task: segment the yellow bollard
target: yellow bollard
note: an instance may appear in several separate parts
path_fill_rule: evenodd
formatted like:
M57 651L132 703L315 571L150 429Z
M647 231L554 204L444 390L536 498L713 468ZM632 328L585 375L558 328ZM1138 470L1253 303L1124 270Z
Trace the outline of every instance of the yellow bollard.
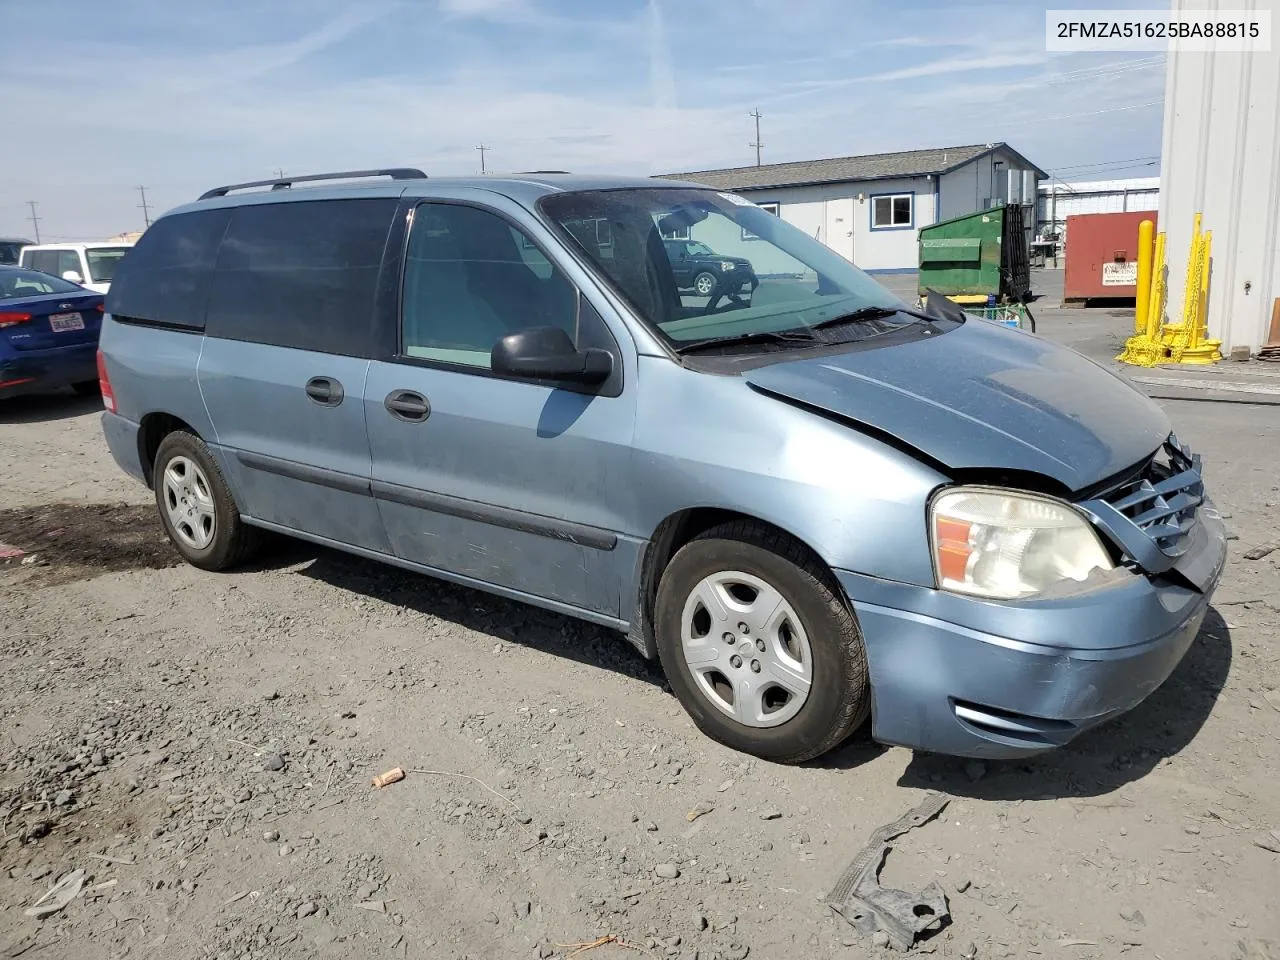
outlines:
M1223 359L1220 351L1221 341L1208 339L1207 316L1209 282L1210 278L1212 230L1201 233L1197 230L1197 235L1193 243L1192 267L1195 276L1188 275L1188 302L1184 307L1184 319L1179 340L1171 347L1172 362L1188 364L1211 364ZM1197 229L1200 220L1197 215Z
M1123 352L1115 358L1121 362L1144 367L1152 367L1167 360L1168 347L1161 339L1162 320L1167 288L1165 262L1166 236L1162 231L1155 238L1153 261L1148 263L1148 294L1145 307L1135 311L1137 332L1127 340ZM1139 292L1142 288L1143 249L1140 244L1139 253ZM1142 226L1148 226L1152 221L1144 221Z
M1166 296L1167 281L1165 276L1166 234L1161 231L1156 237L1154 259L1144 332L1148 340L1155 342L1158 338Z
M1151 288L1153 249L1154 222L1146 218L1139 224L1138 235L1137 266L1137 281L1135 303L1135 335L1143 335L1146 330Z
M1202 252L1203 235L1201 230L1202 214L1196 213L1194 219L1194 225L1191 244L1187 262L1184 290L1183 311L1183 325L1186 329L1184 335L1189 338L1191 328L1199 298L1198 293L1201 281L1201 269L1199 258Z

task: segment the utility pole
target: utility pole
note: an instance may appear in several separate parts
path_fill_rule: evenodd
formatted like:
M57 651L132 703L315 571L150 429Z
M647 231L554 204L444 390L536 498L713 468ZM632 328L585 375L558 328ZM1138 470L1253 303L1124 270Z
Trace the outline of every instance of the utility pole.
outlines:
M36 211L37 201L27 201L31 211L31 216L28 218L32 224L35 236L35 243L40 244L40 234L38 224L41 218L38 217Z
M145 186L140 185L138 188L141 198L140 208L143 212L145 228L150 228L149 208L145 191Z
M284 180L284 172L282 168L278 168L276 172L277 178L279 180Z
M488 150L493 149L483 144L479 144L476 148L480 152L481 170L482 175L486 173L485 155Z
M753 117L755 121L755 142L748 144L756 149L756 166L761 166L761 152L763 145L761 141L760 128L760 121L762 116L757 107L749 116Z

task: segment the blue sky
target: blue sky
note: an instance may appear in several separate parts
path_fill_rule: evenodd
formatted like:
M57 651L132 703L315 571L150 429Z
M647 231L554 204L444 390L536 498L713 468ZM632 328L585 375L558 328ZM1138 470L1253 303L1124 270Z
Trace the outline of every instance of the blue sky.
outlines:
M42 0L39 4L1 0L0 81L7 120L0 170L0 235L32 236L26 200L38 200L43 238L95 238L143 226L136 186L144 184L155 212L174 207L213 185L274 175L389 165L416 165L435 175L477 173L482 141L490 172L544 168L646 174L752 163L753 108L761 110L765 163L1002 140L1066 180L1157 173L1146 159L1159 153L1165 58L1150 54L1049 54L1044 51L1044 10L1091 4L1006 0L975 6L931 0L268 0ZM1126 0L1126 7L1166 7L1152 0Z

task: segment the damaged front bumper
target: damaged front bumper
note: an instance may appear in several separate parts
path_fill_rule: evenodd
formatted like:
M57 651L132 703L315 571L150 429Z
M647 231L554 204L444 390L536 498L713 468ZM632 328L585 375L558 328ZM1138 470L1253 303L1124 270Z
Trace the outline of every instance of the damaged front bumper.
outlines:
M1225 561L1225 530L1207 500L1199 512L1192 542L1179 565L1194 574L1187 578L1174 569L1159 577L1135 573L1097 590L1057 598L1015 602L986 601L923 587L881 580L845 571L835 571L856 611L867 649L873 701L873 737L882 742L951 755L985 758L1017 758L1060 747L1086 730L1135 707L1161 685L1182 659L1199 632Z

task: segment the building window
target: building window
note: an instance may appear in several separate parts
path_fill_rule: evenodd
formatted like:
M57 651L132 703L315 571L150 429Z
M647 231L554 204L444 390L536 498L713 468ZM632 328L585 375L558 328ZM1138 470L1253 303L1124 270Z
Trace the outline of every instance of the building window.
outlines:
M780 216L780 206L778 202L764 202L756 204L761 210L774 216ZM745 227L741 229L741 239L744 241L756 241L760 239L758 236L748 230Z
M881 195L872 195L871 229L877 230L912 228L914 221L914 193L907 194Z

